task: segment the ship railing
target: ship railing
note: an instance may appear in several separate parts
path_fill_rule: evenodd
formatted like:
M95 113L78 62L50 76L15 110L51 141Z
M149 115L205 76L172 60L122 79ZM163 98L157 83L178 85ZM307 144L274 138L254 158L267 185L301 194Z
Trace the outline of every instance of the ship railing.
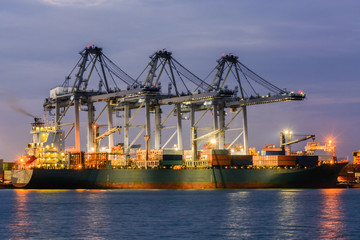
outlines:
M189 168L197 168L195 167L201 168L205 168L210 166L208 160L202 159L197 161L189 160L185 160L185 166Z
M137 167L138 167L142 168L146 166L148 167L155 168L160 166L160 161L156 160L150 160L148 161L137 161L135 162L136 166Z

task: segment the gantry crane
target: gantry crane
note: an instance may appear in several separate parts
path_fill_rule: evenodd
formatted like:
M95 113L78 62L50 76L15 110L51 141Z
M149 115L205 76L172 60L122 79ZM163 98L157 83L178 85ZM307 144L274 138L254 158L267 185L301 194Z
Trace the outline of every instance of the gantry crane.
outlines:
M246 153L248 148L248 134L246 106L285 101L301 100L305 99L305 94L286 91L279 88L262 78L239 61L237 57L231 54L223 55L217 62L216 66L205 79L199 78L173 57L171 52L164 50L158 51L151 55L149 63L136 80L131 77L107 57L103 53L101 48L92 45L87 47L80 52L81 57L66 79L62 86L51 90L50 97L45 100L44 110L50 114L55 109L54 119L57 126L71 125L70 131L75 128L75 151L80 151L80 127L79 110L88 111L87 127L88 137L87 142L88 151L93 148L98 136L94 135L93 126L106 109L108 114L108 130L100 136L109 137L109 150L114 145L112 133L116 131L113 125L113 112L123 112L124 120L122 130L124 137L124 153L129 152L130 148L145 130L146 149L151 149L151 129L150 125L151 111L155 113L155 126L154 149L160 149L167 145L172 138L177 134L177 147L183 150L182 129L183 114L189 113L191 129L191 141L194 158L196 158L197 142L213 136L218 138L217 148L224 149L225 139L225 132L231 130L230 125L241 112L243 117L243 128L236 141L242 134ZM164 128L164 123L170 118L171 114L175 114L177 124L175 133L161 146L161 132ZM212 112L213 125L212 130L202 136L198 136L199 123L204 117L207 112ZM71 106L74 106L74 122L70 124L61 122ZM131 125L135 117L140 115L141 110L145 110L143 125ZM94 103L105 102L105 106L96 118ZM162 122L162 111L161 106L174 106ZM130 141L129 130L136 127L141 128L136 137ZM229 121L225 122L225 109L229 109L235 114ZM262 95L255 89L255 84L270 92ZM71 75L74 75L74 82L70 88ZM93 89L89 90L91 85L98 86L98 90ZM167 86L167 92L162 92L162 86ZM201 113L199 119L194 118L197 112ZM98 79L98 83L94 80L90 81L95 75ZM206 82L213 75L211 83ZM77 73L73 72L78 68ZM143 73L147 73L145 78ZM131 110L136 112L131 114ZM122 83L121 87L118 82Z

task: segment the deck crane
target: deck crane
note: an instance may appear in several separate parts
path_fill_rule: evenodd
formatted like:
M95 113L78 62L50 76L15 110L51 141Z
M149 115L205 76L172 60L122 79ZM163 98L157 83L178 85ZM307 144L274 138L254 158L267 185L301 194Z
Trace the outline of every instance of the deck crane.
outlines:
M121 132L122 129L121 126L117 126L113 128L108 130L104 133L100 135L99 134L96 125L94 125L95 127L94 126L95 135L94 148L96 151L97 152L99 151L100 141L104 138L118 131L119 132ZM109 150L111 150L110 148Z
M304 137L294 140L290 141L289 142L290 138L288 138L288 142L286 142L286 136L290 136L291 132L289 132L285 131L280 133L280 146L283 152L284 150L285 152L285 147L297 143L308 140L309 139L315 140L315 135L305 135Z

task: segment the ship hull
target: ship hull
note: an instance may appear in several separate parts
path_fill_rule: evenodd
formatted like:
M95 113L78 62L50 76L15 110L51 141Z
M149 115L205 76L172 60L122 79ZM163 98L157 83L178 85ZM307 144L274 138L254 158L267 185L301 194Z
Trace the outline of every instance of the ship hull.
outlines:
M204 169L183 169L179 170L165 169L105 169L61 170L40 169L22 170L13 170L13 175L12 180L14 187L20 188L39 189L148 189L205 189L228 188L330 188L336 186L337 178L341 170L346 164L342 163L331 165L323 165L311 168L303 169L224 169L220 168Z

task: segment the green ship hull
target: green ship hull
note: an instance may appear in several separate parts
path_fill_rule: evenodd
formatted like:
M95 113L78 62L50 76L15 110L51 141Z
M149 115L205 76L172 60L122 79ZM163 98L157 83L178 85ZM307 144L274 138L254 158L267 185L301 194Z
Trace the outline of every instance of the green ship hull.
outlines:
M171 169L96 169L71 170L64 169L60 170L42 169L18 170L13 170L12 180L14 187L20 188L37 189L206 189L229 188L329 188L336 187L337 179L340 172L347 163L338 163L334 164L326 164L310 168L282 168L278 169L262 168L258 169L254 168L246 168L242 169L226 168L186 169L175 170Z

